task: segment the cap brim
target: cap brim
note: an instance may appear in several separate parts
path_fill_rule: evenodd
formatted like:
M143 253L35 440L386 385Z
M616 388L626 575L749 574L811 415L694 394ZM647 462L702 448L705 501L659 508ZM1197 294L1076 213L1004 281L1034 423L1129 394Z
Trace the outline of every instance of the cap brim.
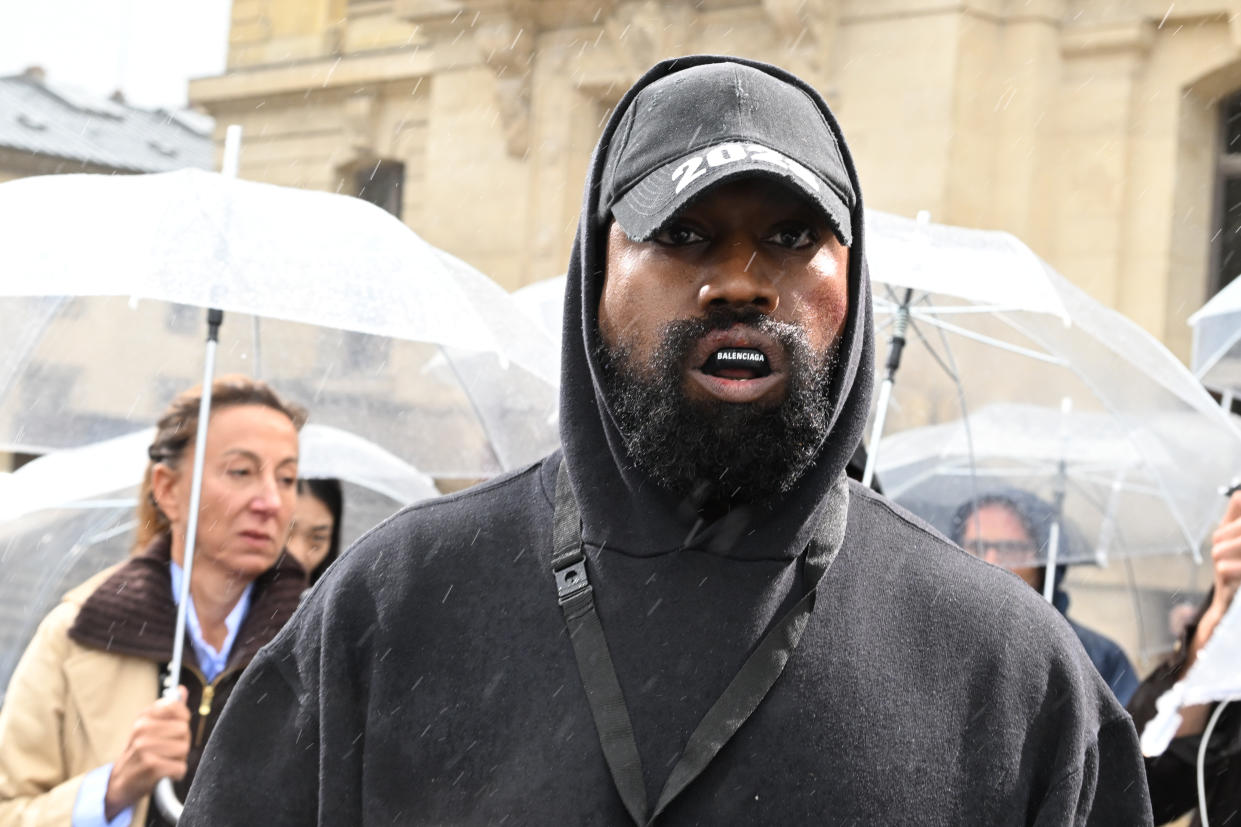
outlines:
M666 223L707 190L724 182L746 177L765 177L777 179L804 194L809 201L820 208L845 246L852 246L850 211L843 200L828 183L812 171L782 154L752 142L723 144L689 153L654 170L623 194L612 206L612 215L629 237L636 241L647 241L654 237Z

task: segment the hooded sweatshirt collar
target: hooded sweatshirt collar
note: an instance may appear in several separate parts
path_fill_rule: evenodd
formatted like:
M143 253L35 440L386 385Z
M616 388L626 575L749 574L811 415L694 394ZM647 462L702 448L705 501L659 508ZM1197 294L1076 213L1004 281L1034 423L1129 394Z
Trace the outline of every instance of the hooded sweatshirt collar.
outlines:
M604 131L590 164L581 217L567 274L562 343L561 438L573 488L582 513L583 537L588 544L639 556L657 555L688 548L740 559L793 559L803 551L819 526L831 497L847 497L847 487L837 484L862 437L870 403L873 357L870 287L864 253L863 206L855 168L838 124L818 93L798 79L771 65L731 57L695 56L661 62L648 71L622 98ZM789 494L772 504L738 506L710 524L698 525L696 510L655 485L630 459L606 399L598 353L598 307L604 284L608 224L596 217L607 214L607 205L601 204L601 184L617 128L639 92L651 83L688 68L714 62L731 62L758 69L804 91L822 112L847 169L852 230L848 274L849 313L839 341L836 364L828 392L833 403L829 431L811 466Z

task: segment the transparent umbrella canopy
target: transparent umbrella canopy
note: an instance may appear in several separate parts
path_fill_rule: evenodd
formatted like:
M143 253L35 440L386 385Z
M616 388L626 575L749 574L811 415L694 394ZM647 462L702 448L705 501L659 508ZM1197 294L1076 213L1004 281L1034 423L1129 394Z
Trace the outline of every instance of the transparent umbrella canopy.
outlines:
M961 420L996 403L1019 403L1054 412L1065 411L1076 420L1106 422L1106 432L1142 458L1146 487L1157 492L1181 537L1180 550L1195 551L1214 525L1225 503L1217 491L1241 469L1241 436L1195 378L1165 347L1127 318L1091 299L1009 234L929 224L871 211L867 212L868 256L874 289L879 371L885 370L886 341L900 331L908 342L892 386L884 433ZM1071 461L1089 447L1070 430L1068 445L1061 416L1046 416L1042 424L1052 432L1011 437L1045 454L1044 462ZM1138 529L1142 522L1131 524L1124 535L1125 549L1109 542L1108 554L1136 553L1163 546L1170 533L1148 534ZM872 441L872 454L884 468L886 442Z
M104 568L125 559L133 547L137 490L146 465L146 448L155 436L152 428L94 444L52 453L34 460L12 474L0 476L0 560L5 575L0 578L0 696L17 661L38 624L66 591ZM299 474L303 477L340 479L344 484L344 517L341 536L342 548L404 505L439 495L432 479L379 446L352 433L327 426L307 424L300 435Z
M555 350L547 336L518 310L507 293L476 270L422 240L391 215L359 199L230 179L213 173L189 170L145 176L69 175L22 179L0 185L0 224L6 227L6 264L0 272L0 384L0 449L38 451L87 444L149 424L174 393L201 381L202 307L225 310L216 373L241 372L262 377L311 409L313 421L349 427L436 476L480 478L523 464L555 446Z
M1193 329L1193 343L1191 365L1194 373L1204 384L1234 397L1241 396L1241 279L1235 279L1187 320Z
M1031 492L1050 504L1060 497L1066 526L1058 561L1067 564L1086 562L1106 565L1111 559L1193 552L1195 540L1181 523L1177 503L1167 495L1160 481L1167 473L1166 464L1178 461L1157 443L1155 454L1142 449L1110 414L1099 412L1075 412L1033 405L998 403L984 406L965 419L903 430L886 436L880 448L879 472L886 494L949 535L953 516L960 506L998 489L1013 488ZM1195 431L1195 414L1190 413L1147 424L1155 434ZM1047 548L1038 549L1039 562L1046 563Z
M513 292L512 297L522 311L541 328L544 332L556 345L556 373L559 377L560 342L562 333L562 321L566 280L566 276L560 276L544 279L525 286Z

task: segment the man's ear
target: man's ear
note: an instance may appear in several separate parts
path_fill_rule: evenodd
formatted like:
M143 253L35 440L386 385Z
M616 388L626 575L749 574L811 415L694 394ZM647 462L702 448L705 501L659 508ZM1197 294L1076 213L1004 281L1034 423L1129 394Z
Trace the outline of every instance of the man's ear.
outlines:
M151 476L151 492L156 504L168 520L173 523L180 522L181 518L180 509L180 501L178 488L182 475L176 470L163 463L158 463L153 466Z

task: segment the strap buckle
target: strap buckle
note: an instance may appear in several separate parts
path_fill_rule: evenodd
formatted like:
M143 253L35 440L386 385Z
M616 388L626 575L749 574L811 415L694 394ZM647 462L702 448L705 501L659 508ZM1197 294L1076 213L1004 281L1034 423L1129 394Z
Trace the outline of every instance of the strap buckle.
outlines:
M586 571L585 558L581 557L575 562L567 566L555 570L556 581L559 601L562 605L571 600L590 586Z

